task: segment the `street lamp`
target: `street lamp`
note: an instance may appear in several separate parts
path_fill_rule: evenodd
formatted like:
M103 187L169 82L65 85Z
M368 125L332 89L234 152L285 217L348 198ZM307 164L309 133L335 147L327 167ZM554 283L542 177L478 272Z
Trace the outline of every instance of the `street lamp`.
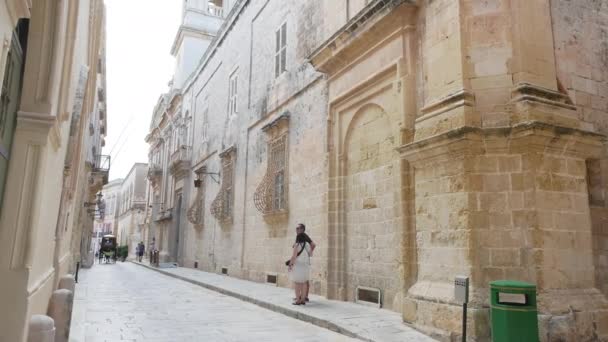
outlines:
M194 185L197 189L198 188L202 185L202 176L205 175L209 175L212 179L212 180L218 184L220 184L219 179L214 178L216 176L219 178L221 176L219 172L215 173L216 172L208 172L204 169L201 171L194 172L197 174L197 179L194 180Z

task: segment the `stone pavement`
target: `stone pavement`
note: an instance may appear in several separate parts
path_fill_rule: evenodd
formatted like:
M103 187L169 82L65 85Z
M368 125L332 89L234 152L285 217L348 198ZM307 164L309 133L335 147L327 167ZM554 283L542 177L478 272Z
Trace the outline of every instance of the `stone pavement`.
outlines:
M251 304L190 283L177 280L132 264L120 262L114 265L96 265L91 269L80 270L79 280L76 289L70 342L112 342L116 341L127 342L144 341L149 342L214 341L300 341L304 342L323 341L354 341L354 339Z
M400 314L391 311L374 308L348 302L329 300L323 297L312 295L310 297L311 302L304 306L295 306L290 304L294 295L293 290L239 279L188 268L178 268L158 269L143 263L135 263L149 269L228 295L312 324L332 330L351 337L366 341L383 342L423 341L428 342L435 340L423 334L404 324Z

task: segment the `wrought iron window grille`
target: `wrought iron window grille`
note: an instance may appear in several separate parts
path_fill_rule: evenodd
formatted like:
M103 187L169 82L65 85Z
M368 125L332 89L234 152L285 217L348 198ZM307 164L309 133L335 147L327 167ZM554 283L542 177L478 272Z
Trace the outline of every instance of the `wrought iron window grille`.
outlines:
M220 154L222 164L221 181L220 189L210 208L211 214L221 223L232 223L234 201L234 187L233 183L234 177L234 170L236 158L236 148L232 147Z
M187 213L188 221L194 225L195 229L200 230L204 229L204 200L205 184L204 180L202 176L205 169L197 172L197 178L195 181L195 188L197 189L195 198L192 204Z
M288 150L288 133L289 113L284 113L262 129L269 137L267 157L267 170L261 182L256 189L254 196L254 203L257 210L267 217L286 215L288 212Z

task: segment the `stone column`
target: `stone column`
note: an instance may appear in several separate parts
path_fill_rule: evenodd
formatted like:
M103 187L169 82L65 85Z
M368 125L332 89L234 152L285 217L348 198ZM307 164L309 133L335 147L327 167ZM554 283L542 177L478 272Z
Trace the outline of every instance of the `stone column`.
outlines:
M471 170L474 166L480 150L479 137L463 129L460 136L449 137L442 135L425 145L412 143L401 149L403 155L411 164L414 169L413 195L415 219L415 251L417 267L412 286L408 290L403 309L404 320L429 333L437 333L448 338L452 335L456 336L461 329L461 307L453 300L453 278L458 275L466 275L472 277L471 300L469 307L469 335L475 338L488 337L487 311L482 309L483 295L487 295L485 290L478 291L480 281L475 282L480 274L476 269L477 259L474 229L477 218L475 214L477 184L471 177Z
M402 155L410 161L415 169L416 234L418 262L417 281L409 290L404 311L405 320L428 330L438 329L452 335L460 334L461 309L453 299L453 280L456 275L468 275L471 280L469 323L470 336L476 340L489 339L488 283L493 280L507 279L528 281L537 284L541 341L566 340L588 340L606 335L606 321L608 317L608 301L596 288L593 268L591 228L585 159L598 157L602 153L603 136L593 133L535 122L509 127L486 129L467 127L402 147Z
M66 289L60 289L53 292L50 300L48 312L49 316L53 318L56 325L55 342L67 342L69 337L73 299L73 292Z
M28 329L28 337L27 342L54 342L55 338L55 328L54 321L51 317L43 315L33 315L30 319Z

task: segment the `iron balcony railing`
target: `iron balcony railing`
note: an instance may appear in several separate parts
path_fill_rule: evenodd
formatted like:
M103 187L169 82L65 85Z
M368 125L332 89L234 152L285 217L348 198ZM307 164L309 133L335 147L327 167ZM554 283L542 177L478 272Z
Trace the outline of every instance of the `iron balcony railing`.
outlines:
M213 16L219 17L223 17L223 8L215 5L211 3L209 3L208 6L208 13L212 15Z
M109 172L111 163L111 157L108 155L96 155L95 158L94 168L93 172Z

